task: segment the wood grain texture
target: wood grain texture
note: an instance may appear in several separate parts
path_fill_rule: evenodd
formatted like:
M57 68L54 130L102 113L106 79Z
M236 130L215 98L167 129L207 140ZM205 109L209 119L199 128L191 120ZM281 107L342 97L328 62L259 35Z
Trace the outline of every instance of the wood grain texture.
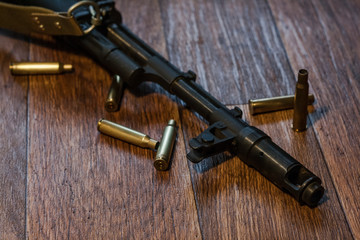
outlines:
M313 210L306 206L302 206L293 198L279 189L259 173L242 162L239 158L221 154L205 160L198 164L189 164L191 171L199 214L200 223L204 239L351 239L352 237L334 187L313 129L308 129L305 133L297 134L291 129L292 115L292 110L250 117L247 104L239 107L245 111L245 117L250 124L259 128L271 136L274 142L301 162L309 169L321 178L326 189L326 196L321 200L322 204ZM194 120L196 116L186 109L182 110L183 127L185 134L185 139L188 140L206 127L202 122Z
M247 0L211 1L116 0L116 5L123 15L124 23L138 36L184 71L191 69L198 73L198 83L230 107L247 102L248 98L256 98L292 94L295 86L294 72L304 67L310 70L310 91L315 94L317 102L309 118L310 128L304 133L296 134L290 129L292 110L250 117L246 105L241 105L247 121L269 134L273 140L321 178L327 192L319 207L312 209L302 206L236 157L222 154L195 165L185 159L189 139L197 135L208 126L185 107L177 104L181 102L155 84L145 83L133 91L125 90L120 112L108 114L103 106L111 79L107 72L85 54L53 38L33 35L29 46L26 38L0 30L0 75L0 239L269 239L360 239L359 212L360 176L357 157L360 152L359 99L360 72L359 19L360 2L355 0L343 1L337 0L323 1ZM180 124L171 169L166 172L157 172L153 166L155 151L139 148L97 133L97 121L103 117L148 134L159 140L169 119L173 118ZM23 77L9 76L8 65L9 60L56 61L73 64L76 70L72 74Z
M360 8L360 2L355 0L351 1L299 1L290 5L288 1L276 0L269 0L292 65L293 69L308 68L310 72L310 84L316 96L318 103L317 111L311 117L317 137L336 187L343 207L355 238L360 239L360 189L359 155L360 151L360 127L359 123L360 115L360 31L359 26L360 18L359 14Z
M109 74L87 57L74 54L62 44L53 42L47 45L31 44L31 59L35 61L46 60L54 60L73 64L76 70L74 74L54 76L30 77L29 104L29 136L31 140L29 148L29 177L27 235L30 239L169 239L177 237L181 239L196 239L201 238L192 186L185 155L185 149L181 127L179 128L178 141L174 154L171 170L166 172L157 172L153 166L155 152L130 145L99 134L96 128L98 120L103 117L148 134L154 138L160 140L163 130L169 119L173 118L180 123L177 105L166 96L159 94L155 88L151 92L146 88L153 88L153 85L142 86L139 90L145 94L137 96L125 90L120 112L110 114L105 112L104 103L111 81ZM155 24L148 27L149 33L161 33L152 43L159 48L163 47L161 24ZM138 0L137 4L122 4L122 12L131 14L133 8L146 5ZM145 10L159 13L156 5L150 5ZM146 18L157 19L157 15L145 15L142 21L147 22ZM144 38L153 38L143 33ZM44 39L51 42L49 38Z
M23 239L25 236L25 208L26 186L26 163L27 133L26 129L27 121L27 101L28 77L17 77L11 76L9 69L9 63L13 61L28 60L28 49L29 45L26 39L18 35L4 31L0 31L0 62L1 66L0 71L0 159L0 239Z
M226 104L238 104L247 102L249 98L256 98L292 94L293 90L294 79L289 77L292 73L287 61L286 55L272 18L270 9L265 0L245 1L247 0L234 1L202 0L198 1L192 0L174 1L160 1L160 2L170 61L184 70L193 69L198 75L198 82L214 96Z

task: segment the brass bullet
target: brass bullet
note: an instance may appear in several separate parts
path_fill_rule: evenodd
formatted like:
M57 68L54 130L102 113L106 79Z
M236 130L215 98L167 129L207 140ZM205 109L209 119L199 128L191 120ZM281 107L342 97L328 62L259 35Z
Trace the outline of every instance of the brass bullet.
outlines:
M298 80L296 86L295 94L294 107L293 124L292 126L293 130L298 132L306 130L307 126L307 117L308 113L307 109L308 97L309 84L308 83L308 71L304 69L300 69L298 75Z
M159 142L151 138L147 135L134 130L123 126L104 119L100 119L98 122L98 131L109 136L113 137L118 139L143 148L157 149Z
M282 110L294 108L294 103L295 95L289 95L287 96L283 96L267 98L259 99L250 99L249 102L249 108L251 115L255 115L256 114L269 112ZM315 99L314 95L309 93L308 98L308 103L306 104L310 105L314 103Z
M176 138L176 121L172 119L168 123L164 130L163 136L158 149L157 151L156 158L154 163L154 167L158 170L160 171L164 171L168 169L172 153Z
M65 64L58 62L12 62L9 67L11 74L16 75L25 75L46 74L59 74L67 72L72 72L74 67L70 64Z
M115 75L111 78L113 79L108 94L105 104L105 109L109 112L114 112L118 110L123 93L123 89L124 83L121 79L119 75Z

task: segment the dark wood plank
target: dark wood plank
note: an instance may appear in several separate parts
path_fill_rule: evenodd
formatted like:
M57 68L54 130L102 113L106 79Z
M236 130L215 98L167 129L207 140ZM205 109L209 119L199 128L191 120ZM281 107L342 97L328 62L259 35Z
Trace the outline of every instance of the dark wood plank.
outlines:
M110 83L110 78L104 70L87 57L74 54L61 43L52 43L47 45L31 44L31 59L36 61L45 60L54 60L73 64L76 69L75 73L58 76L47 76L31 77L29 95L29 136L31 140L29 148L29 171L27 231L29 238L60 239L172 239L176 237L182 239L197 239L201 237L191 180L185 156L185 149L181 125L179 127L178 142L175 149L171 170L166 172L157 172L153 166L155 152L130 145L99 134L97 130L97 121L102 117L148 134L159 140L168 120L173 118L180 124L180 119L177 104L167 97L159 93L159 89L150 84L139 88L140 92L149 94L137 96L126 89L123 99L120 112L110 114L106 112L103 105ZM163 52L165 52L160 20L157 2L142 1L130 2L119 2L125 19L134 18L134 9L140 8L140 12L155 13L136 16L139 21L149 24L146 32L136 27L141 25L134 20L127 22L130 27L142 32L142 37Z
M135 93L126 90L120 113L107 114L102 105L110 83L110 77L99 65L64 44L46 37L32 41L30 59L27 43L20 37L1 32L2 45L0 59L2 66L0 84L0 134L5 137L0 138L0 238L70 239L148 239L198 239L240 238L247 239L313 239L346 239L359 238L359 173L357 168L359 148L359 128L356 124L359 117L359 30L355 23L359 21L359 3L354 0L343 3L338 1L289 3L281 0L270 0L272 13L266 1L131 1L119 0L116 5L123 13L125 24L148 43L184 70L193 69L200 75L199 82L218 98L227 103L244 103L251 97L265 97L292 93L295 80L292 72L306 66L317 81L311 83L318 101L315 112L310 117L312 127L302 135L290 131L291 111L264 115L250 118L244 105L247 120L267 132L281 146L322 178L327 191L325 200L318 208L312 209L302 206L236 158L224 155L214 157L196 166L185 161L185 143L207 126L186 109L177 106L165 92L153 84L142 85ZM171 171L158 173L152 166L155 153L150 150L141 149L99 134L96 129L96 122L102 116L160 139L164 126L171 117L181 123ZM28 77L10 77L7 67L9 60L60 61L74 64L76 73L63 75L30 77L28 118L26 114ZM271 14L274 14L290 58L291 66L288 61ZM25 208L26 177L28 181L27 218ZM28 138L26 119L30 120ZM28 177L25 165L28 156Z
M116 8L121 12L123 19L123 23L130 28L131 31L133 32L162 55L167 58L166 42L164 39L164 32L163 23L160 14L160 9L159 4L156 0L146 1L142 0L138 1L116 0Z
M170 61L184 70L193 69L198 75L198 82L213 95L227 104L239 104L246 103L249 98L255 98L291 94L293 90L294 79L288 77L293 75L287 61L286 55L272 18L271 12L266 2L262 0L250 1L243 0L239 1L196 0L174 1L160 1Z
M190 164L192 176L198 207L199 217L204 239L218 239L222 238L237 239L351 239L352 237L334 187L313 129L308 129L305 133L297 134L291 128L292 110L250 117L247 104L239 107L245 111L245 117L251 125L256 126L271 136L276 143L306 166L323 180L326 191L326 196L322 201L321 205L313 209L306 206L301 206L296 200L276 187L255 170L244 164L239 158L222 155L215 156L196 165ZM189 139L206 127L202 122L194 120L195 116L184 108L182 112L183 126L185 133L185 139Z
M304 67L310 69L310 84L317 98L318 103L317 111L311 117L314 128L336 188L355 238L360 240L360 175L359 166L360 160L359 156L360 150L360 127L359 123L360 115L360 31L359 27L360 17L360 2L355 0L345 1L336 0L324 1L308 1L292 2L277 0L269 0L270 4L276 20L293 68L295 70Z
M1 66L0 71L0 159L0 239L21 239L25 238L25 205L26 187L27 131L27 101L28 77L12 77L9 70L9 63L12 61L22 61L28 59L29 47L27 39L21 37L21 36L4 31L0 31L0 62Z

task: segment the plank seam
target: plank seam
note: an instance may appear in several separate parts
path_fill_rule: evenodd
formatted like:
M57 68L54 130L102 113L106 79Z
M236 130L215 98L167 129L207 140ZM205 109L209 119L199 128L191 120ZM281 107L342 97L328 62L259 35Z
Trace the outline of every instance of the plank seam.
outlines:
M31 77L27 76L27 86L26 95L27 93L26 100L26 165L25 186L25 206L24 227L24 233L25 239L29 238L27 229L28 227L27 223L28 213L28 185L29 181L28 179L29 173L28 175L29 151L30 142L29 129L29 108L30 84L30 78ZM31 39L28 39L28 56L27 60L30 61L30 57Z

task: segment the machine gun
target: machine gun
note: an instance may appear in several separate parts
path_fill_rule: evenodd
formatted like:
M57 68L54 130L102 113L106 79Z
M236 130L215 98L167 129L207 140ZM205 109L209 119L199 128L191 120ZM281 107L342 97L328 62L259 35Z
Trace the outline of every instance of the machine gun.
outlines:
M135 87L143 81L151 81L159 84L170 93L175 95L203 117L208 122L209 127L197 137L190 140L191 151L187 154L187 158L195 164L210 156L227 151L239 156L241 160L258 171L281 189L287 192L301 203L313 207L317 205L324 193L324 189L321 185L321 180L273 142L270 137L260 130L247 124L242 118L242 112L239 108L229 109L207 92L195 82L196 76L192 71L183 72L169 62L130 31L122 22L121 14L114 8L114 2L110 0L77 2L73 0L36 0L24 1L19 0L14 2L23 6L4 3L0 3L1 27L23 33L36 32L54 35L65 35L65 39L71 44L81 48L91 55L111 73L119 75L124 82L130 87ZM14 18L14 11L23 14L21 19L14 19L10 27L6 18ZM5 12L4 7L10 8ZM28 18L30 23L26 24Z

